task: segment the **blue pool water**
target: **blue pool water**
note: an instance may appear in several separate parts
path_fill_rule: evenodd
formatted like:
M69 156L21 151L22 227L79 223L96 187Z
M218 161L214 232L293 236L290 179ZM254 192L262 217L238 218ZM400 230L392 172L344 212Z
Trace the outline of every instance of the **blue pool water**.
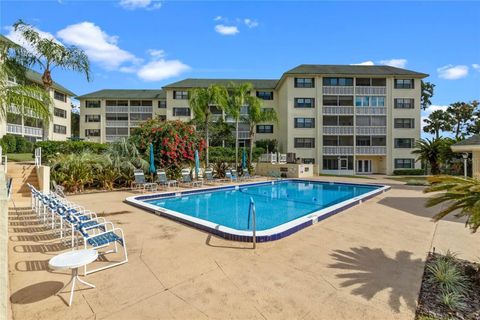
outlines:
M357 196L370 192L379 188L378 186L353 185L300 181L285 181L278 183L241 187L237 190L221 190L159 199L143 200L147 203L238 230L250 230L248 223L248 214L250 198L254 200L256 208L257 230L264 230L269 229Z

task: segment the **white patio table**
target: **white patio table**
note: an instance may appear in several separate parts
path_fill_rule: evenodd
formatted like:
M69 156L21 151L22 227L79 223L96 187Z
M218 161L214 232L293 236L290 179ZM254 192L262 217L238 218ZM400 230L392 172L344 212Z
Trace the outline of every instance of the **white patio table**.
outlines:
M94 261L98 258L98 251L91 249L86 249L82 250L74 250L62 253L52 258L49 262L49 266L53 269L72 269L72 275L70 280L58 293L62 291L72 282L69 304L71 306L73 298L74 290L76 281L81 283L92 288L95 288L95 286L81 279L78 275L78 268L82 267Z

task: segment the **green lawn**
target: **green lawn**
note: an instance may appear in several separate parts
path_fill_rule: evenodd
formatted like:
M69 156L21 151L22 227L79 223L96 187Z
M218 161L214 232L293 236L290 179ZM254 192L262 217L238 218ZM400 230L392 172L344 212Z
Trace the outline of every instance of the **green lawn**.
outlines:
M344 175L326 174L318 174L318 176L322 176L339 177L351 178L366 179L375 180L375 178L365 175Z
M33 154L31 153L15 153L17 154L12 153L8 153L7 156L8 161L18 162L23 161L30 161L34 160Z

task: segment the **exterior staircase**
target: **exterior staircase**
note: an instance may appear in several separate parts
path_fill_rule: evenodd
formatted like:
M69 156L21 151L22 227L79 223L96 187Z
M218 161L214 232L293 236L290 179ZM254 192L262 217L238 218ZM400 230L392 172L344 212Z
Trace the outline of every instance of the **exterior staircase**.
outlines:
M13 179L12 194L13 201L24 202L29 200L31 195L30 190L27 185L28 182L37 189L39 184L35 166L33 162L8 162L7 176Z

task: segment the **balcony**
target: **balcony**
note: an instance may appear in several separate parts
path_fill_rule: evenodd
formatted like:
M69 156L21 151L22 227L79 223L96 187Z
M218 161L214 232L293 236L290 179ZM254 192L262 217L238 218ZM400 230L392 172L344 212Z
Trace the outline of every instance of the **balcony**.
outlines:
M128 136L124 135L125 136L111 135L107 135L106 138L106 142L114 142L122 140L124 138L128 138Z
M323 92L321 92L325 95L353 95L354 91L354 87L352 86L323 86Z
M356 154L359 155L386 155L386 147L384 146L357 146L356 149Z
M326 115L353 115L354 113L354 107L349 107L351 106L346 107L338 106L324 106L323 109L323 114Z
M385 107L356 107L356 114L359 115L386 115L387 113L387 108Z
M386 126L357 126L356 129L356 134L359 135L385 135L387 130L386 131Z
M130 127L138 127L147 120L130 120Z
M106 106L106 112L109 113L109 112L116 113L128 113L128 106Z
M126 120L107 120L106 123L106 127L128 127L128 121Z
M7 124L7 133L21 135L23 135L41 137L43 136L43 129L34 127L24 126L16 124Z
M366 87L361 86L357 86L356 88L355 86L355 94L358 95L386 95L386 87L382 86L364 86Z
M324 126L323 129L323 134L330 135L353 135L354 129L354 127L352 126Z
M153 111L153 107L151 106L131 106L130 108L130 112L133 113L152 113Z
M335 155L339 156L348 155L353 155L354 151L354 147L352 146L324 146L323 149L323 154L326 155Z
M250 137L249 135L249 131L238 131L238 139L249 139ZM233 133L234 137L235 135L235 130Z

